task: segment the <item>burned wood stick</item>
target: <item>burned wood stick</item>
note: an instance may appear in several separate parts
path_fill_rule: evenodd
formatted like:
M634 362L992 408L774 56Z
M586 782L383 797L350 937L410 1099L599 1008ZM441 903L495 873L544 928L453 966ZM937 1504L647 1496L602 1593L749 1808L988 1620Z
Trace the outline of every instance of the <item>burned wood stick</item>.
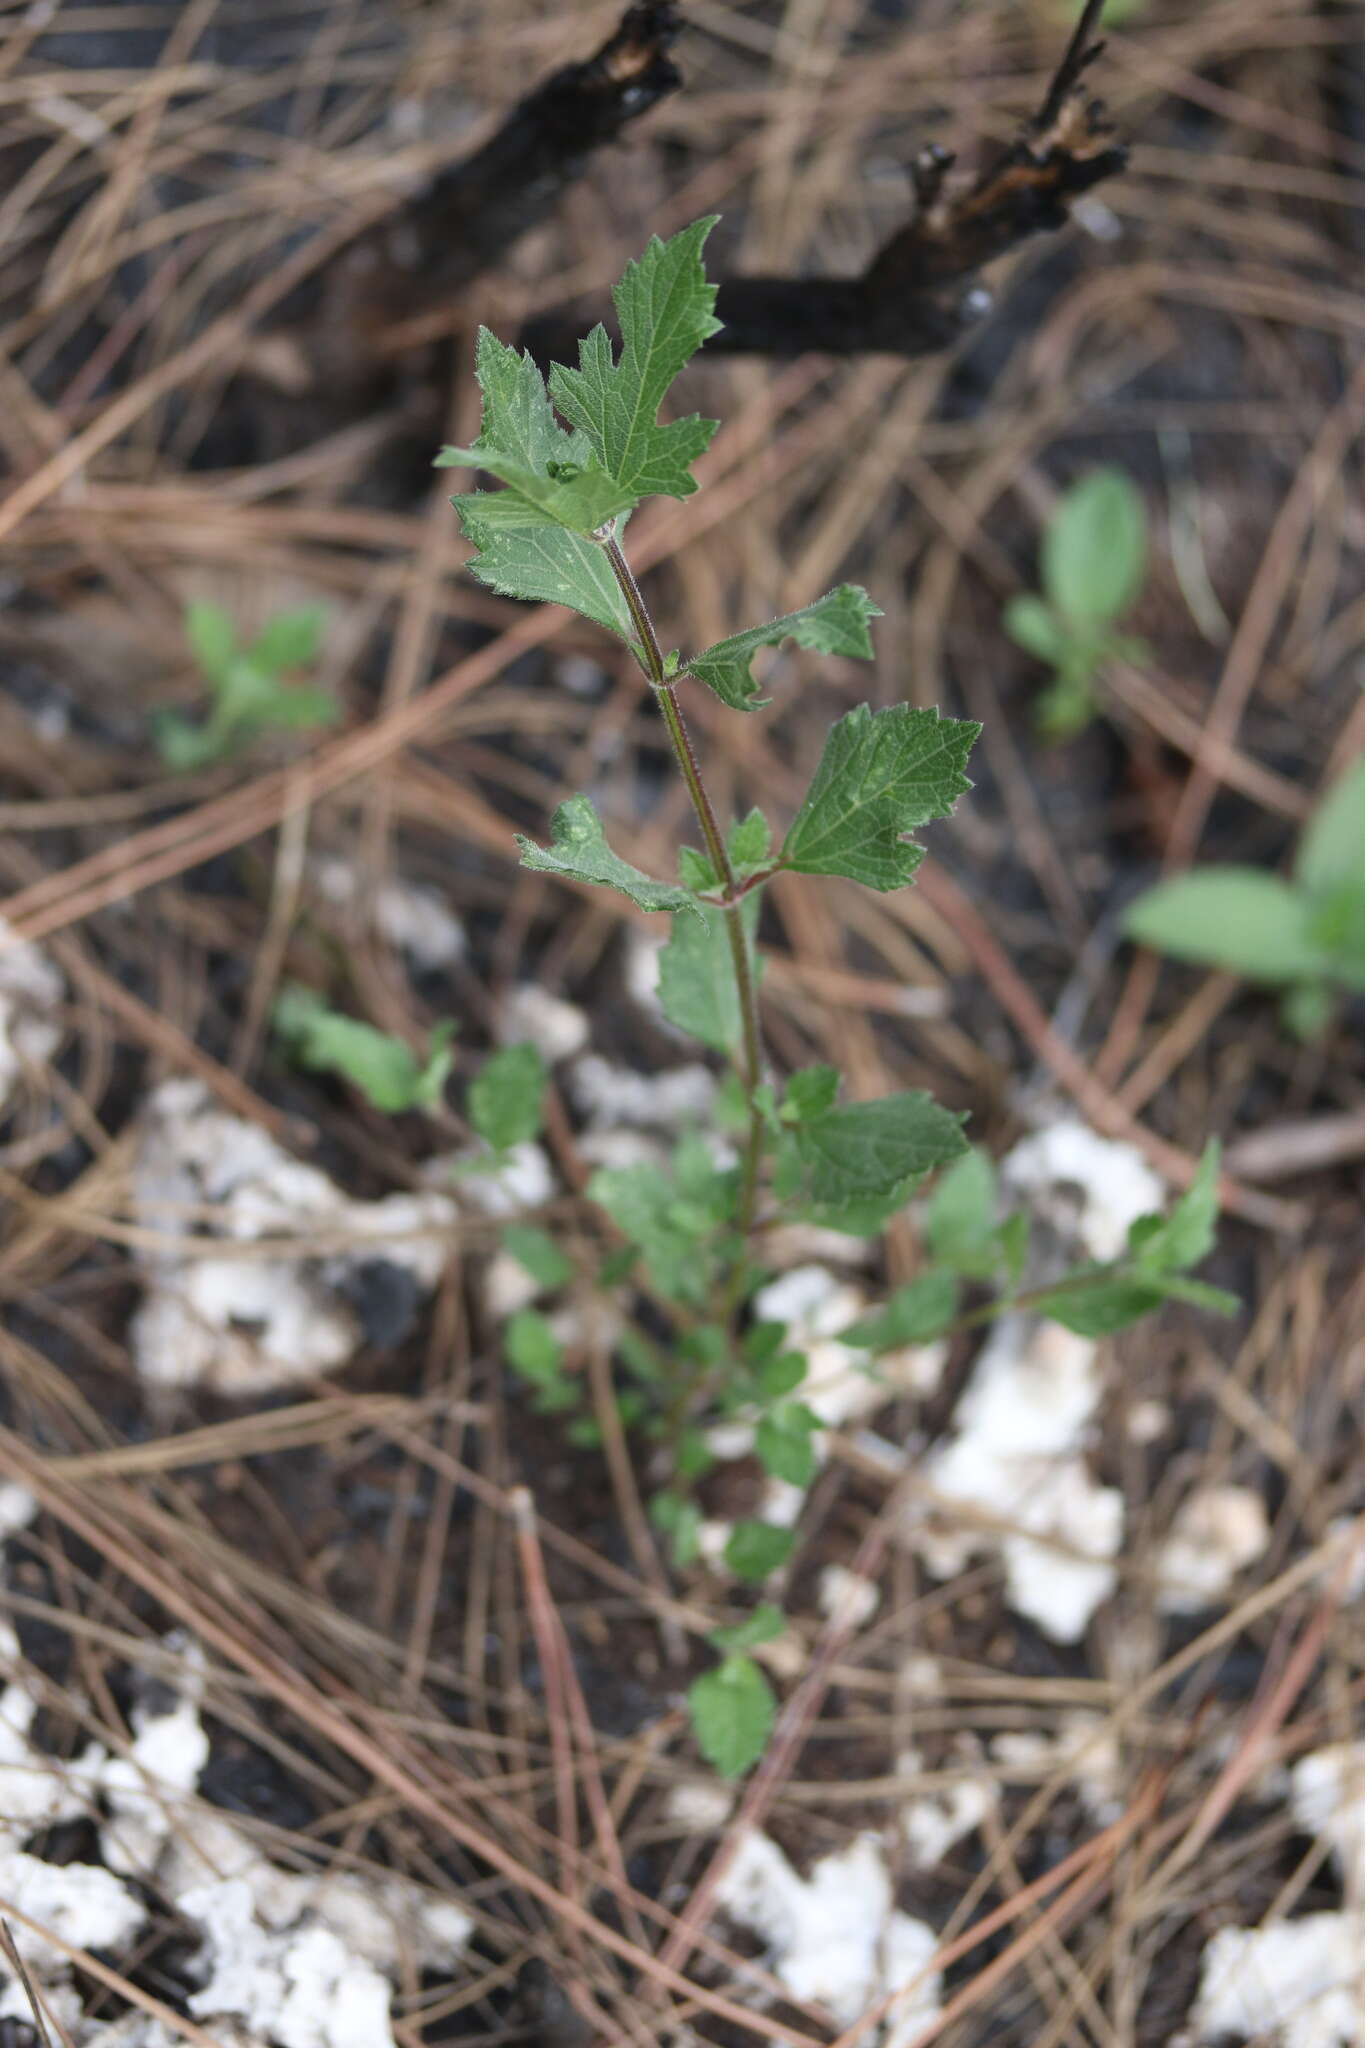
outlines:
M709 350L791 357L810 351L850 354L882 351L911 357L945 348L989 308L989 300L975 282L984 267L1034 234L1066 225L1072 200L1123 169L1127 152L1114 141L1103 103L1088 93L1084 74L1104 48L1093 33L1104 0L1089 0L1040 108L1010 145L968 182L954 190L952 154L934 145L924 150L911 167L917 201L912 219L888 241L860 277L730 277L720 282L716 311L723 328L707 345ZM561 308L531 325L524 338L539 361L555 359L584 321Z
M580 176L589 157L680 85L682 77L668 53L682 26L673 0L643 0L628 7L613 35L589 59L557 70L517 105L498 131L472 157L444 172L406 214L405 224L423 253L424 296L434 287L445 295L499 262L510 243L545 217L562 192Z
M961 191L951 190L952 154L933 145L921 153L912 169L917 204L911 220L889 240L858 279L741 277L722 282L716 309L725 329L708 347L787 356L814 349L839 353L886 352L912 356L943 348L988 308L989 300L972 285L982 269L1035 233L1065 226L1071 201L1123 168L1127 152L1114 142L1103 103L1087 93L1083 75L1104 48L1092 35L1104 0L1090 0L1040 107L1012 144Z

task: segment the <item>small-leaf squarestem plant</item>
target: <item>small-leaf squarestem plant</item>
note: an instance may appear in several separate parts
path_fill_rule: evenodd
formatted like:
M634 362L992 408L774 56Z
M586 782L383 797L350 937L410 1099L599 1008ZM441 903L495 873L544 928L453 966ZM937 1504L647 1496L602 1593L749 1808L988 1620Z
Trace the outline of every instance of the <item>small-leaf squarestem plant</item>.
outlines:
M740 714L762 706L753 655L787 641L817 652L870 659L874 606L862 589L846 584L799 610L692 654L664 650L627 556L626 522L645 496L687 497L716 423L693 416L662 424L657 415L673 381L717 326L701 252L712 221L700 220L629 265L615 293L620 353L600 326L581 343L578 367L554 366L547 385L534 361L481 330L475 363L484 401L480 433L472 447L445 449L440 466L483 472L502 485L453 499L473 551L471 571L497 593L569 606L625 643L649 684L695 814L700 844L681 847L676 880L651 878L614 851L590 797L575 794L557 808L546 846L518 837L524 867L620 892L641 909L671 916L671 940L662 952L658 995L670 1021L733 1063L717 1131L683 1136L667 1169L649 1163L598 1170L588 1192L608 1221L595 1280L620 1308L617 1403L622 1422L644 1435L659 1482L650 1507L679 1567L698 1556L698 1483L715 1460L713 1425L742 1421L768 1474L801 1488L818 1466L820 1418L801 1397L808 1363L783 1325L755 1314L766 1234L775 1222L801 1219L857 1235L875 1235L930 1174L947 1169L932 1205L937 1270L891 1299L877 1325L845 1333L873 1370L876 1352L986 1319L1018 1296L1025 1248L1020 1227L996 1224L992 1169L968 1148L960 1118L918 1090L845 1104L836 1070L819 1065L777 1081L763 1054L755 941L762 890L777 874L840 877L883 892L909 884L923 853L910 834L948 813L969 786L964 771L978 726L905 704L855 707L833 726L804 801L779 839L760 810L723 826L684 721L684 693L703 687ZM1214 1159L1169 1224L1136 1231L1127 1258L1051 1284L1045 1311L1107 1331L1192 1286L1182 1275L1209 1247L1214 1202ZM692 1686L690 1707L703 1752L726 1775L745 1770L763 1749L775 1707L767 1677L750 1655L781 1623L770 1605L712 1638L723 1659ZM506 1360L581 1443L595 1430L551 1318L524 1307L506 1329ZM734 1576L761 1585L788 1558L793 1530L755 1518L736 1524L724 1556ZM543 1232L520 1225L505 1242L542 1290L564 1283L568 1265ZM1000 1298L964 1311L963 1288L993 1281Z

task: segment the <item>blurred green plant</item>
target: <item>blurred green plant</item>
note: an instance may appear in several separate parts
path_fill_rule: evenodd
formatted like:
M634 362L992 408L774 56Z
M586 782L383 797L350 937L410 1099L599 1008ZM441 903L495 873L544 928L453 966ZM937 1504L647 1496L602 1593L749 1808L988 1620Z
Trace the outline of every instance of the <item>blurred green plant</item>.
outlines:
M1289 879L1248 865L1209 866L1156 885L1131 904L1124 922L1128 937L1176 957L1201 962L1283 990L1281 1005L1286 1027L1302 1039L1318 1036L1332 1020L1338 991L1365 992L1365 761L1347 770L1321 800L1300 836Z
M452 1064L453 1023L443 1022L432 1028L425 1055L420 1059L400 1037L330 1008L322 996L303 985L288 984L278 994L272 1012L272 1026L293 1063L308 1070L333 1073L351 1083L377 1110L393 1114L417 1108L429 1109L439 1105Z
M1004 627L1016 644L1053 668L1053 679L1036 700L1035 717L1041 735L1054 741L1069 738L1085 727L1097 710L1096 684L1105 662L1115 657L1139 661L1147 655L1142 642L1117 634L1115 625L1141 594L1147 554L1145 509L1140 494L1123 471L1108 466L1093 472L1065 491L1046 526L1040 552L1041 594L1021 594L1010 600L1004 612Z
M326 616L318 607L279 611L247 646L240 645L231 615L218 604L199 602L187 606L184 623L187 640L213 698L206 717L196 722L169 708L156 712L152 720L153 737L164 764L177 772L192 772L238 754L265 732L306 730L333 723L339 714L335 698L320 688L285 684L286 673L309 666L318 656Z

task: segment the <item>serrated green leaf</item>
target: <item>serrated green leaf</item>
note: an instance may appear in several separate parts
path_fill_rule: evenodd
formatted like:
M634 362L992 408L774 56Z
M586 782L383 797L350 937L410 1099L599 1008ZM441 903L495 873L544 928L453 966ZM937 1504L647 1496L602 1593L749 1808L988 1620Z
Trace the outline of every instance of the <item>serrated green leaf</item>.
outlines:
M1294 866L1295 878L1307 892L1326 892L1341 883L1360 883L1365 874L1365 758L1341 775L1316 807L1299 839Z
M1142 1318L1160 1305L1166 1294L1160 1282L1140 1280L1119 1270L1095 1269L1094 1277L1083 1286L1068 1287L1064 1284L1032 1301L1036 1313L1049 1317L1081 1337L1098 1338L1114 1334Z
M861 587L845 584L802 609L719 642L682 664L682 671L705 683L723 703L738 710L753 711L766 703L751 672L752 656L761 648L777 646L789 640L806 649L843 656L871 659L873 651L867 624L882 613Z
M532 602L545 602L569 607L634 646L633 624L603 549L597 542L563 528L545 524L523 529L501 527L488 519L486 508L501 504L501 498L484 494L452 498L466 536L479 551L466 564L472 574L497 593Z
M754 1388L759 1400L778 1400L794 1392L802 1385L807 1375L809 1361L798 1351L781 1350L757 1363L754 1370Z
M718 911L706 928L695 915L673 915L671 940L660 952L658 967L658 996L668 1021L714 1050L729 1054L742 1042L743 1022L735 980L735 970L726 918ZM761 971L761 963L752 954L752 943L760 902L757 891L742 899L741 912L755 980Z
M1218 1183L1221 1149L1216 1141L1206 1145L1194 1178L1167 1215L1138 1218L1129 1231L1129 1253L1144 1278L1187 1271L1207 1257L1214 1247L1218 1204Z
M838 1206L904 1198L925 1173L954 1160L968 1148L959 1116L944 1109L923 1091L911 1091L857 1104L837 1106L794 1127L784 1136L785 1182L790 1190L817 1204Z
M191 603L185 608L184 625L186 637L197 664L204 676L213 682L221 682L238 651L235 625L229 613L219 604L204 601Z
M274 615L252 642L247 652L247 658L257 669L272 677L290 669L307 665L317 658L327 616L321 607L311 606L281 611Z
M701 1510L696 1503L672 1492L662 1491L653 1496L649 1505L650 1520L669 1538L673 1564L678 1570L685 1569L697 1560L700 1553Z
M508 489L487 502L483 516L490 529L556 524L588 536L618 513L631 508L638 498L605 476L584 436L566 432L554 418L541 373L529 353L520 354L481 327L476 348L476 373L484 400L479 437L470 448L445 447L434 466L478 468L498 477Z
M761 1582L786 1562L795 1546L794 1530L753 1519L742 1519L735 1524L724 1551L724 1563L738 1577L753 1583Z
M604 829L589 797L579 794L559 805L551 821L551 847L543 849L522 835L516 835L523 867L618 890L644 911L686 911L705 925L707 920L691 895L679 886L657 882L616 855L607 843Z
M762 866L768 859L770 847L770 829L763 812L755 808L731 827L727 844L733 868L742 880L749 870Z
M404 1041L371 1025L331 1010L313 990L291 985L280 992L272 1014L274 1028L286 1044L291 1058L305 1069L337 1073L358 1088L375 1108L389 1114L438 1105L453 1061L450 1045L455 1026L445 1021L432 1029L425 1059L419 1059Z
M694 848L685 845L679 848L678 860L680 881L689 892L700 893L717 890L721 884L721 878L707 855Z
M840 1343L877 1353L928 1342L942 1334L954 1320L958 1309L958 1282L955 1273L945 1268L932 1270L895 1291L883 1307L862 1318L838 1334Z
M765 1676L750 1658L732 1654L716 1669L699 1677L688 1690L688 1708L703 1756L723 1778L737 1778L761 1757L776 1719L776 1699Z
M1146 518L1143 500L1126 473L1114 468L1103 468L1082 479L1063 495L1045 531L1040 555L1044 595L1069 624L1109 623L1132 605L1141 588L1146 564Z
M1070 646L1070 638L1064 625L1044 601L1033 594L1021 594L1008 601L1003 614L1003 624L1010 638L1027 652L1048 663L1060 663Z
M740 1623L717 1628L709 1633L707 1640L717 1648L729 1652L742 1651L754 1648L773 1640L785 1632L787 1619L773 1603L764 1602Z
M796 1072L789 1078L783 1095L782 1116L785 1121L800 1123L825 1115L834 1106L840 1086L840 1078L837 1068L827 1064L819 1064Z
M1310 936L1310 899L1273 874L1249 867L1223 866L1193 871L1157 885L1132 903L1123 921L1128 937L1180 958L1196 960L1272 984L1321 978L1331 966Z
M570 1259L547 1232L535 1226L523 1224L509 1224L501 1233L501 1245L523 1268L543 1291L555 1291L565 1286L572 1277L573 1269Z
M925 1209L925 1234L933 1259L971 1278L986 1278L996 1270L1001 1258L996 1216L997 1189L995 1169L987 1153L974 1146L942 1174Z
M755 1434L755 1452L764 1469L772 1476L799 1487L807 1486L815 1474L818 1462L812 1438L819 1427L819 1419L805 1403L785 1401L760 1419Z
M656 413L675 377L719 325L711 315L716 291L707 281L700 253L716 217L696 221L664 244L654 237L640 258L629 265L613 293L622 339L620 360L614 364L610 339L600 325L580 343L578 369L553 366L549 392L564 417L583 434L606 475L638 497L653 494L686 497L696 488L689 466L708 446L716 423L695 416L660 427Z
M527 1308L514 1312L503 1329L503 1351L509 1365L526 1379L543 1389L558 1386L562 1375L563 1345L546 1319L534 1310Z
M782 849L782 865L800 872L844 876L883 892L906 884L920 861L923 849L908 842L909 831L950 812L957 798L970 787L962 769L981 727L973 722L940 718L938 711L898 705L874 712L864 704L847 713L831 730L819 767Z
M598 1169L588 1184L588 1195L602 1207L621 1232L643 1254L657 1290L671 1300L696 1303L705 1299L710 1267L698 1242L712 1228L704 1210L680 1202L672 1179L656 1166L640 1166Z
M490 1055L469 1087L467 1105L469 1118L478 1134L499 1153L534 1138L541 1128L543 1096L547 1078L543 1059L533 1044L513 1044Z

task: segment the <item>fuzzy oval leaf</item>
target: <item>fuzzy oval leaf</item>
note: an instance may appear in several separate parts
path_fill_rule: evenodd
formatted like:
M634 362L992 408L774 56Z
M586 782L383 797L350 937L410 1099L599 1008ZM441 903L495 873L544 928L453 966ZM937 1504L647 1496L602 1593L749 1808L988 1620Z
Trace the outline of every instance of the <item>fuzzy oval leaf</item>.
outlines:
M743 1519L735 1524L724 1550L724 1563L736 1576L752 1583L761 1582L786 1562L795 1546L796 1537L793 1530L753 1519Z
M925 1209L925 1235L934 1258L957 1272L978 1278L989 1277L1000 1262L999 1234L996 1222L997 1178L992 1161L980 1147L973 1147L942 1174Z
M1040 597L1025 593L1012 598L1005 607L1003 621L1007 634L1016 644L1040 660L1056 664L1063 659L1070 643L1065 627L1050 607Z
M425 1061L418 1058L404 1041L369 1024L334 1011L313 990L291 985L280 992L271 1019L295 1063L307 1069L335 1073L353 1084L377 1110L390 1114L439 1104L452 1062L450 1045L454 1024L442 1023L431 1032Z
M659 407L675 377L719 325L712 315L716 288L708 283L700 254L716 216L696 221L665 243L653 237L640 258L629 264L613 294L621 335L621 357L614 363L607 330L597 326L580 344L578 369L554 365L548 387L558 409L584 436L606 475L638 497L654 493L684 498L696 489L689 465L708 445L717 423L694 416L661 427L657 421Z
M775 1639L786 1631L786 1618L773 1603L762 1603L742 1622L712 1630L707 1638L715 1647L727 1651L743 1651L759 1646Z
M541 1127L546 1071L540 1052L530 1043L518 1043L503 1048L491 1055L469 1087L467 1103L469 1118L478 1134L499 1153L536 1137Z
M755 1451L765 1472L798 1487L808 1486L814 1477L818 1464L813 1438L819 1427L819 1417L804 1403L787 1401L779 1404L759 1420L755 1437Z
M1340 883L1360 883L1365 876L1365 758L1341 775L1315 809L1299 840L1295 862L1295 877L1306 890L1316 892L1330 889Z
M221 681L237 653L236 630L230 614L220 605L205 600L188 604L184 616L185 634L196 662L203 674L211 680Z
M963 771L971 748L981 729L977 722L943 719L936 710L897 705L874 712L862 704L837 722L830 734L818 769L782 849L782 865L797 872L844 876L884 892L908 883L924 851L907 840L910 830L947 814L970 785Z
M1187 1271L1207 1257L1214 1247L1216 1222L1219 1210L1218 1187L1221 1147L1213 1140L1205 1148L1192 1181L1166 1216L1141 1217L1130 1227L1129 1246L1135 1263L1147 1277Z
M1310 901L1278 876L1252 868L1228 866L1197 870L1162 883L1136 899L1123 920L1128 937L1174 956L1214 965L1272 985L1316 978L1328 971L1328 961L1310 937Z
M248 660L271 677L289 669L304 666L315 660L319 652L326 616L322 608L314 606L285 610L274 615L253 641L248 651Z
M617 890L644 911L687 911L704 925L708 922L692 896L683 887L657 882L616 855L607 843L604 828L589 797L580 794L564 801L552 815L550 847L542 848L521 834L516 835L523 867Z
M697 1740L705 1758L723 1778L736 1778L750 1768L762 1756L776 1719L776 1699L765 1676L751 1658L731 1654L717 1668L696 1679L688 1691L688 1705Z
M1110 622L1124 612L1140 593L1146 566L1146 515L1142 497L1125 472L1112 467L1097 470L1071 487L1062 497L1043 535L1041 567L1045 595L1066 620L1080 625Z
M788 640L808 650L864 659L873 657L868 622L882 613L860 586L845 584L802 609L723 640L683 664L682 671L705 683L728 707L752 712L766 702L750 669L753 656L761 648L778 646Z

